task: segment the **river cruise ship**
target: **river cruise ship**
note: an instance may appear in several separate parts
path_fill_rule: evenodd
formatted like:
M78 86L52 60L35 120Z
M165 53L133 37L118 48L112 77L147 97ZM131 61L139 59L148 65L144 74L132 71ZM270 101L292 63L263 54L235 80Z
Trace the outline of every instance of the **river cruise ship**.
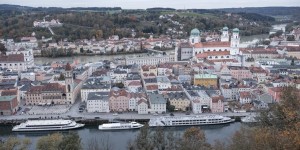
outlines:
M151 127L160 126L188 126L205 125L224 124L234 122L235 120L228 117L226 117L218 115L198 115L194 116L166 116L155 118L151 118L149 122L149 126Z
M99 125L99 130L113 130L128 129L137 129L142 127L145 126L136 122L131 122L129 123L110 123Z
M74 122L76 121L68 120L64 120L60 119L62 120L29 120L24 123L22 123L13 127L12 131L50 131L67 130L74 129L83 127L84 125L85 124L81 124Z

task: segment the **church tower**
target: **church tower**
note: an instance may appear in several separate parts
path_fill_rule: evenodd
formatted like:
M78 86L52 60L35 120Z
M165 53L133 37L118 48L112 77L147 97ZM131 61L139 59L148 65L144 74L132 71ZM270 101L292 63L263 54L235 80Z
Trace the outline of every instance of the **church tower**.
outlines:
M233 29L233 30L231 38L231 46L230 55L235 55L239 54L239 42L240 44L239 30L240 29L237 28Z
M200 35L200 31L199 30L195 28L195 29L192 30L190 36L189 41L191 45L193 45L200 42L201 40Z
M75 100L73 96L74 85L73 82L73 72L72 68L68 62L65 68L65 81L66 97L66 101L69 103L67 104L72 104L76 101Z
M222 29L221 42L229 42L229 38L228 27L226 26Z

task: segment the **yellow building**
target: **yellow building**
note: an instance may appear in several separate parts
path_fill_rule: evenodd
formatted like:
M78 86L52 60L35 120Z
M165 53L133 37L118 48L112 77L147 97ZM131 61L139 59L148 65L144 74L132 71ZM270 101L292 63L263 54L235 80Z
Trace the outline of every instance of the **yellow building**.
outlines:
M190 108L190 102L191 102L188 98L186 94L183 92L177 92L173 93L167 93L165 96L165 97L170 103L171 106L172 104L175 108L175 110L177 110L186 111L189 106Z
M194 85L201 86L217 86L218 79L217 75L211 74L196 74L198 75L194 75Z

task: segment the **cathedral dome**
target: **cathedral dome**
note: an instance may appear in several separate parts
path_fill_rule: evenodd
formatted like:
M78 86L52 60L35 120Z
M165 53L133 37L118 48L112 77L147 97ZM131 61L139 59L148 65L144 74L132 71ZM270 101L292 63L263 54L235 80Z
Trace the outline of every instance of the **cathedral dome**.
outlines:
M234 32L239 32L239 29L238 28L234 28L233 31Z
M195 29L191 30L191 36L200 36L200 32L197 28L193 28Z

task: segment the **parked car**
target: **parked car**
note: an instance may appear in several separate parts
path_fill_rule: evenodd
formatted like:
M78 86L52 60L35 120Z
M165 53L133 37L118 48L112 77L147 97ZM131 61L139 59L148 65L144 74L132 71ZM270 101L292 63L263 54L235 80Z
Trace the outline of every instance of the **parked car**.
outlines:
M118 113L114 113L113 116L118 116Z
M170 113L170 116L174 116L174 114L172 113Z

